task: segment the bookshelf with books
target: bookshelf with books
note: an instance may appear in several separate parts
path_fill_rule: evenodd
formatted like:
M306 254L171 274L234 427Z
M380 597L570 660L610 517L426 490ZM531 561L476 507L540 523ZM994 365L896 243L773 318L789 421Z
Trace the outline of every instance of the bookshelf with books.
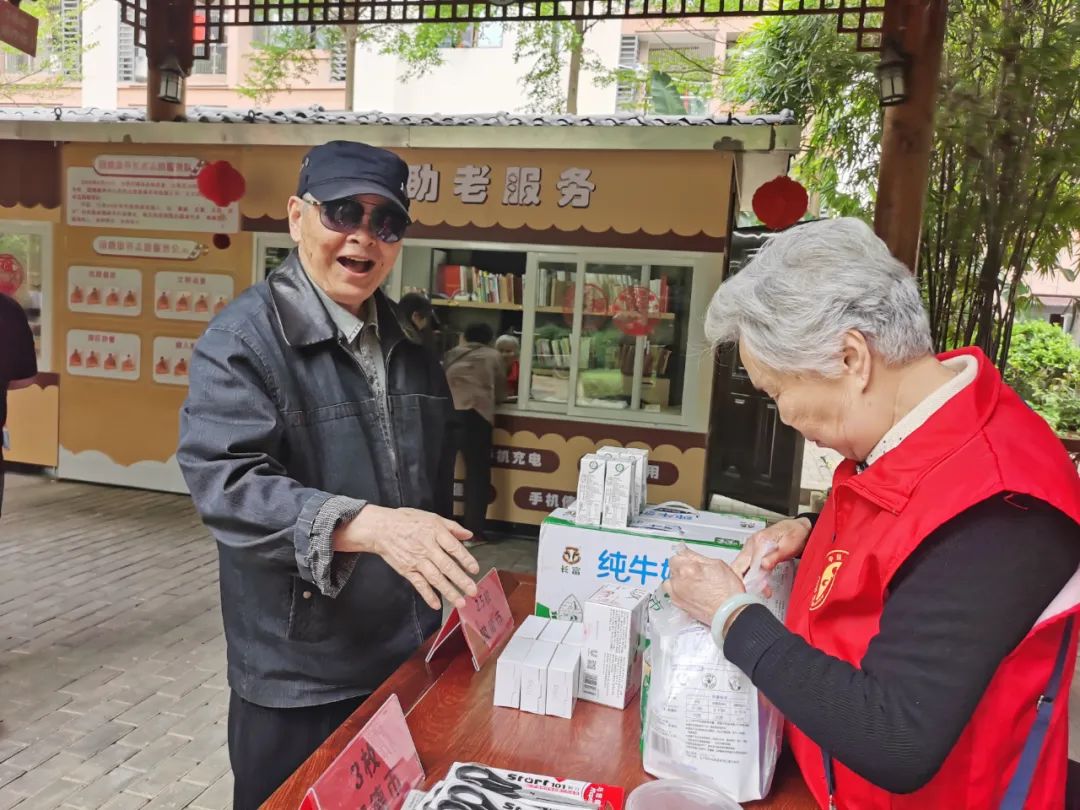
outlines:
M648 421L677 424L684 419L683 405L686 395L688 346L691 340L695 268L694 258L662 261L665 255L626 250L572 249L535 251L525 248L411 242L404 247L401 273L404 290L430 294L440 325L437 347L444 352L456 345L468 324L487 323L496 336L511 335L520 343L521 392L514 406L518 411L566 415L584 419Z
M429 296L440 324L437 337L438 349L444 353L456 346L468 325L479 323L488 324L496 337L510 335L520 342L522 337L524 289L527 253L519 250L491 250L452 245L410 244L405 245L402 254L402 281L404 290L421 292Z

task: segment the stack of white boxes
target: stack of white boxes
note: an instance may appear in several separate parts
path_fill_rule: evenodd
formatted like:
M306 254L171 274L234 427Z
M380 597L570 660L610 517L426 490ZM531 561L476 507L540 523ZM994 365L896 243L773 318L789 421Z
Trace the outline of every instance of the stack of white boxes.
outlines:
M645 507L647 496L647 480L648 452L643 449L605 446L583 457L580 465L575 514L578 525L623 528Z
M584 626L567 621L550 620L536 616L528 616L507 644L497 662L494 704L539 714L570 718L576 704Z
M578 698L623 710L641 686L642 643L649 593L646 589L617 585L601 587L586 603L583 623L529 616L523 621L498 658L496 669L494 704L538 714L571 718Z

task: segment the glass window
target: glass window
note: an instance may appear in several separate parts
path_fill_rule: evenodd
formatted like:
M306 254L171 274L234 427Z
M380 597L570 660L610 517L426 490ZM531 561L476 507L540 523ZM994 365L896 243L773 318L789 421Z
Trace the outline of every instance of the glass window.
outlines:
M575 405L586 408L626 409L631 406L637 341L627 318L631 308L626 304L640 284L642 269L640 265L604 264L586 264L581 307L581 330L578 380Z
M34 337L39 369L46 369L50 366L44 351L42 330L43 294L43 279L45 271L43 264L43 237L38 234L4 231L0 222L0 290L15 299L23 308L27 315Z
M274 270L283 263L290 253L293 248L285 246L268 246L264 248L262 260L262 269L261 278L265 278Z
M577 275L577 261L540 260L537 265L536 311L533 333L530 381L530 399L535 402L568 404L573 353L572 335L575 306L575 283Z
M445 352L457 345L468 325L482 323L490 326L506 362L510 395L518 391L519 374L522 410L590 418L646 422L679 420L683 412L695 260L690 258L651 263L646 253L612 252L610 259L598 250L534 252L448 242L442 243L415 240L406 245L401 253L400 286L402 293L418 292L429 295L440 323L436 337L438 351Z
M643 411L677 414L681 412L683 387L689 338L689 314L693 271L691 267L653 265L648 268L648 293L637 300L647 331L642 337L643 351L638 406Z

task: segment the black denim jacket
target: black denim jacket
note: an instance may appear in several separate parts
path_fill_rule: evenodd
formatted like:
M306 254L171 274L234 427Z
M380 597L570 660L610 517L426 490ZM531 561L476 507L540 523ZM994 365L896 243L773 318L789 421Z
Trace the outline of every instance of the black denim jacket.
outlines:
M344 345L294 253L267 280L247 290L212 322L196 345L191 364L189 394L181 412L178 458L198 511L218 542L221 598L227 644L229 685L244 699L270 708L318 705L371 692L439 626L439 612L426 606L409 584L376 555L360 554L350 577L336 598L325 597L314 585L308 561L313 524L321 507L333 496L345 496L388 507L408 506L450 515L453 477L445 427L453 409L440 363L400 318L395 305L379 291L377 309L386 374L390 437L380 427L380 407L354 357Z

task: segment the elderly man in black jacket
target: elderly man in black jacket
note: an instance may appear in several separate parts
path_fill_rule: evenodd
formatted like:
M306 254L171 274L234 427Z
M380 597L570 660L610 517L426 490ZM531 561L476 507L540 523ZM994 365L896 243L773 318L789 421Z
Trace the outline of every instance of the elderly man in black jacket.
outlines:
M440 594L457 605L474 592L478 565L462 544L471 534L449 518L452 494L446 428L453 406L440 364L379 288L396 261L408 220L407 165L392 152L342 140L312 149L304 160L297 192L288 202L289 226L298 249L264 282L251 287L213 321L193 352L189 395L182 409L179 460L197 507L218 542L221 592L232 694L228 726L236 810L256 807L440 624Z

